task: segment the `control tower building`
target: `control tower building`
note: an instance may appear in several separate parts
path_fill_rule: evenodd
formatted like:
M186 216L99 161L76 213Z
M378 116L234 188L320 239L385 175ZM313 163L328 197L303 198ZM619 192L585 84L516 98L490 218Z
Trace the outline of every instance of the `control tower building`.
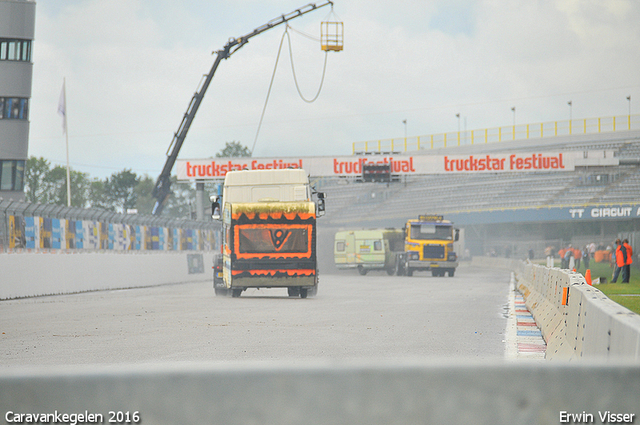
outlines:
M35 0L0 0L0 199L24 200L24 185L25 165L28 154L29 116L33 67L32 58L35 21Z

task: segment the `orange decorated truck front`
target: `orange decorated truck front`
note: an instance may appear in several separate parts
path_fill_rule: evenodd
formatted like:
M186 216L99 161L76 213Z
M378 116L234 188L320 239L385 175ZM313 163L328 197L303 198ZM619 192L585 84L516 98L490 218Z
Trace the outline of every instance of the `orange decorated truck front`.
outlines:
M216 289L217 295L230 293L236 297L249 288L287 288L289 296L299 296L316 295L318 280L316 250L316 219L318 211L325 210L311 200L312 193L308 185L308 179L303 170L267 170L263 171L241 171L229 173L226 179L221 203L216 204L222 211L222 256L223 282Z

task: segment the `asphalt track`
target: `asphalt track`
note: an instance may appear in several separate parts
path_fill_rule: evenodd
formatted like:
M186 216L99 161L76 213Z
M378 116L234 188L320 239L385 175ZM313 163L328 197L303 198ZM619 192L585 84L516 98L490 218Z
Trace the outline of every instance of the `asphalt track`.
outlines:
M426 273L417 273L412 277L387 276L384 272L373 272L361 277L356 272L322 276L317 297L306 299L288 298L282 289L249 289L239 298L216 297L210 283L191 283L122 290L0 301L0 367L36 365L129 364L162 362L272 360L296 363L314 359L356 360L365 359L500 359L505 357L505 334L510 275L507 271L461 266L454 277L434 277Z

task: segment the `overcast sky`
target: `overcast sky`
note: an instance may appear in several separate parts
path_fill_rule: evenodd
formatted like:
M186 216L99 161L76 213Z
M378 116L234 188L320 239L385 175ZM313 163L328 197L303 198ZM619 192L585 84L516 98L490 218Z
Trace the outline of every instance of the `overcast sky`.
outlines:
M310 104L300 99L293 81L288 46L284 45L254 156L349 155L354 142L399 137L405 135L416 136L457 130L459 112L461 125L473 130L513 124L515 105L517 124L568 120L571 99L573 119L627 115L631 95L631 114L640 113L640 4L637 0L399 0L393 1L335 0L334 15L328 6L289 22L294 29L319 38L321 21L327 19L344 21L344 51L328 53L325 81L317 101ZM101 178L126 168L156 178L164 165L166 151L202 76L210 71L215 56L211 53L222 48L230 37L239 37L277 17L304 6L307 0L41 0L37 2L29 154L63 165L65 140L57 109L62 83L66 77L70 159L72 168ZM215 155L231 140L252 147L284 29L282 25L257 36L219 67L183 146L180 158L207 158ZM304 95L313 98L320 84L325 56L319 42L290 31L296 74Z

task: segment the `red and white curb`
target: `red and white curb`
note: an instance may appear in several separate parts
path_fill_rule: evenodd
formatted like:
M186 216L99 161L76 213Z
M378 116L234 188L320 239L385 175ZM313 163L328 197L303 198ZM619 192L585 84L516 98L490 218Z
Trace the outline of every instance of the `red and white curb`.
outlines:
M515 283L515 277L512 272L509 290L509 304L507 316L507 325L505 335L505 357L508 359L545 359L546 344L538 327L532 315L527 308L521 293L516 290Z

